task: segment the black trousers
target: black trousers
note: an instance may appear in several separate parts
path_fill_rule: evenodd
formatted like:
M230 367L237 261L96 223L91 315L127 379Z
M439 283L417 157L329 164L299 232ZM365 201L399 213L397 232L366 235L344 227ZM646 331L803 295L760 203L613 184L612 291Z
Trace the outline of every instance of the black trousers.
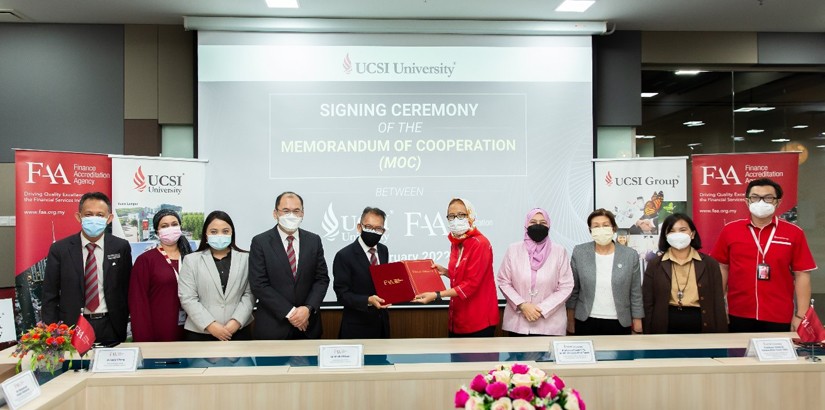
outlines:
M617 319L602 319L589 317L586 321L575 320L575 336L608 335L627 335L631 334L631 327L623 327Z
M668 323L667 334L677 334L702 333L702 327L701 308L697 307L687 307L669 306L668 315Z
M86 316L87 321L90 323L95 333L95 342L102 345L108 345L123 342L116 334L112 323L108 314L106 316L96 319L92 319L88 316Z
M749 318L745 318L729 315L729 332L734 333L770 332L786 332L790 331L790 323L782 323L763 321Z

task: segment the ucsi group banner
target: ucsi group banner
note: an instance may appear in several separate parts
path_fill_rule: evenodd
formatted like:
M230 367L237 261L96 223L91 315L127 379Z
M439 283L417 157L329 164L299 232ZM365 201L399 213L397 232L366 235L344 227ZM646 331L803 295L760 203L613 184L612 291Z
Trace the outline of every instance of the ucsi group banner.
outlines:
M692 155L693 216L705 250L710 253L718 238L718 233L724 225L732 221L750 217L748 206L745 197L745 191L749 182L756 179L768 178L780 184L783 190L783 197L776 214L789 222L797 223L798 152L775 152L771 153L706 154Z
M661 157L649 158L594 160L595 190L595 208L603 208L615 213L618 228L616 242L634 248L640 255L640 268L643 273L649 260L655 258L658 250L659 227L666 217L677 212L685 212L687 196L687 172L686 163L687 157Z
M78 211L79 200L84 193L94 191L102 192L111 197L111 162L108 155L28 150L16 150L15 155L16 240L15 255L16 292L15 305L15 319L18 331L32 327L40 320L41 298L41 287L45 272L46 261L49 248L52 243L63 238L80 232L80 225L75 216Z
M112 156L112 185L115 217L112 224L113 233L131 242L133 260L147 249L157 245L158 239L152 223L154 214L161 209L172 209L180 215L183 235L190 240L190 244L196 246L199 241L204 218L205 173L205 161L173 158L120 156Z

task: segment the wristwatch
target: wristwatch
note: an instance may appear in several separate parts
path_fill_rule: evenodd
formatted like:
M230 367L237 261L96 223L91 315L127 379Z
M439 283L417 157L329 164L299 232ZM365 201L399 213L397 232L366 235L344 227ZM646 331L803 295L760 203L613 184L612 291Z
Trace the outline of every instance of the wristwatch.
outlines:
M440 291L437 291L435 292L436 296L435 300L437 301L441 301L442 299L442 297Z

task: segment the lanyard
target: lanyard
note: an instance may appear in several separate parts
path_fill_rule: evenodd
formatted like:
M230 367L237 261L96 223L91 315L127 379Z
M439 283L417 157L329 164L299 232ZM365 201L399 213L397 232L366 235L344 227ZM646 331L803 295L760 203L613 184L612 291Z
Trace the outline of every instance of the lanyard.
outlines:
M778 224L777 220L776 223L773 227L770 235L767 242L765 249L763 250L759 241L754 231L753 227L749 225L749 229L759 252L762 257L762 263L764 263L766 255L772 243L773 238ZM760 238L761 236L761 229L760 231Z
M179 274L177 269L175 269L167 253L163 250L161 246L158 246L156 249L163 255L166 261L172 269L176 277L176 280L179 279Z

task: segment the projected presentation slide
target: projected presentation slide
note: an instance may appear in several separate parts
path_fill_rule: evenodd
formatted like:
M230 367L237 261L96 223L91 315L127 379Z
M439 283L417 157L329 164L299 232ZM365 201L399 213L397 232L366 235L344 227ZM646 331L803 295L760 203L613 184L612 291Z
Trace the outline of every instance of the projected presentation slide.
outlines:
M551 241L568 249L590 239L585 220L593 204L592 179L593 135L591 45L590 37L531 37L289 34L200 32L198 36L198 157L207 160L206 210L223 209L234 218L240 247L248 248L251 237L274 226L273 211L277 194L294 190L304 198L305 216L301 227L321 235L329 267L337 251L357 239L356 225L364 206L378 207L387 212L385 242L393 260L430 258L446 266L450 247L445 213L451 197L467 198L477 208L477 226L492 242L496 271L508 244L523 240L525 215L533 206L548 209L551 219ZM326 300L335 300L331 285Z

